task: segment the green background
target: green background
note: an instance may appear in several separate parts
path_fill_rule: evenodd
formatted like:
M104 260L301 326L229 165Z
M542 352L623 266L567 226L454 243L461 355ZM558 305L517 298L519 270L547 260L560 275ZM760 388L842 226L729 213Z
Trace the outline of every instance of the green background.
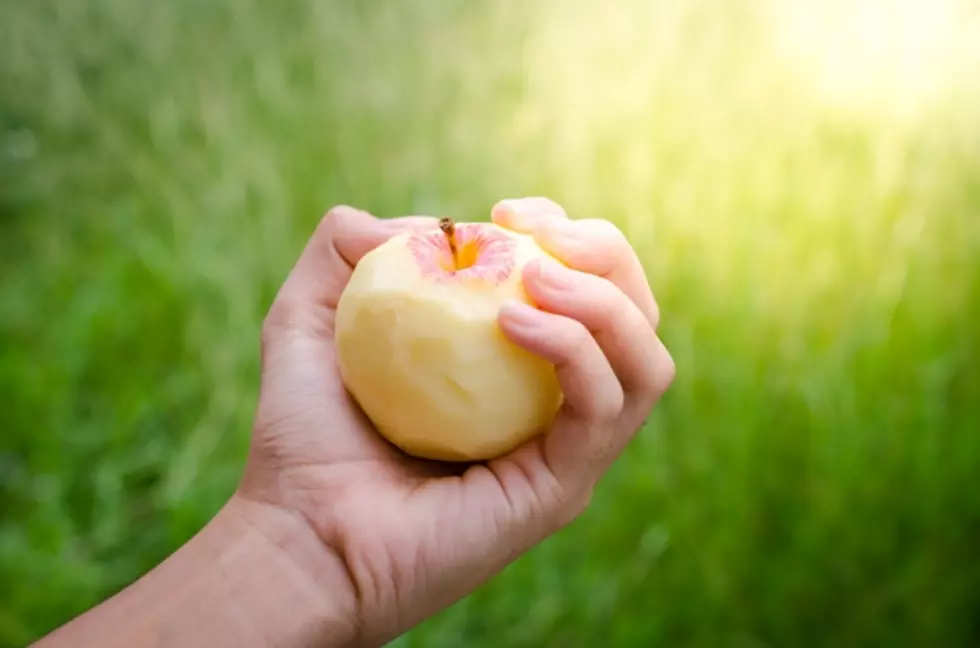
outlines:
M963 646L980 644L980 107L975 4L949 23L961 32L934 37L916 75L888 52L867 54L833 28L798 38L765 0L697 3L419 0L407 2L220 0L34 0L0 5L0 646L21 646L129 583L201 528L233 489L243 464L257 387L259 327L271 299L323 211L341 201L387 216L416 212L484 220L497 198L548 194L576 217L608 217L624 229L643 259L663 309L662 334L677 361L678 379L650 422L604 481L586 515L462 602L397 641L396 646ZM812 4L834 27L848 16ZM830 74L828 52L845 61Z

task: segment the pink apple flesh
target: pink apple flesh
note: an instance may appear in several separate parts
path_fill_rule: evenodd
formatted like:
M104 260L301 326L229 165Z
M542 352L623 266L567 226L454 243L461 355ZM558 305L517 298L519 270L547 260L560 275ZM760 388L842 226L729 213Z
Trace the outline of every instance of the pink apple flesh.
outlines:
M541 432L551 422L563 400L553 365L506 340L497 323L498 310L508 298L529 302L522 285L521 270L529 261L548 255L532 238L488 223L454 224L444 219L442 229L396 236L369 253L357 265L338 303L335 331L340 373L349 392L383 436L407 453L422 458L449 461L478 461L500 456Z

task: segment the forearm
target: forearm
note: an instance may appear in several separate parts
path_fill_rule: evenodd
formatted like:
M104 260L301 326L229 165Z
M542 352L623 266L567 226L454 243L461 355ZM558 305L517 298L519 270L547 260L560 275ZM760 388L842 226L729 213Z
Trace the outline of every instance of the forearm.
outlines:
M234 497L198 535L133 585L39 641L36 648L141 647L155 646L263 648L269 646L292 648L350 646L356 634L356 603L343 565L298 518L283 511Z

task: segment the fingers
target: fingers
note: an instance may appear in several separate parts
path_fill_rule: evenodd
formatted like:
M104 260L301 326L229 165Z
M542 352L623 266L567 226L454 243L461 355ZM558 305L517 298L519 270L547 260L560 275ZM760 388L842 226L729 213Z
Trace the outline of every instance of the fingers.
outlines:
M563 359L576 379L593 381L581 390L596 389L596 395L609 393L614 387L599 383L599 379L616 382L623 397L616 401L620 409L616 412L605 410L598 413L596 408L571 407L562 412L545 444L546 458L552 470L572 476L573 482L586 483L597 478L624 449L674 379L675 369L672 358L637 306L608 280L567 268L553 260L530 263L523 272L524 288L533 303L553 320L538 319L539 333L529 347L526 337L514 340L517 344L554 362L556 358ZM576 366L575 361L583 361L598 350L613 376L589 373ZM558 322L571 331L570 322L578 324L576 332L580 339L559 333Z
M515 343L562 366L562 389L575 389L542 443L543 459L567 493L585 493L620 454L674 379L675 364L655 331L660 313L639 259L622 233L610 222L599 220L569 220L560 206L546 199L535 198L498 203L490 214L493 221L502 226L533 235L539 244L564 263L542 259L525 266L522 279L526 292L537 308L521 307L525 328L514 328L512 317L519 310L512 306L501 311L501 327ZM539 317L530 315L540 309Z
M396 234L411 230L435 227L436 219L416 216L403 218L379 219L364 211L345 206L337 206L327 212L312 235L280 290L267 316L263 334L266 341L286 330L320 335L329 332L329 313L334 309L356 263L367 253Z
M519 346L554 363L565 401L552 428L543 440L542 457L560 485L569 494L589 489L620 453L639 427L641 422L672 376L672 364L665 350L634 307L644 338L638 341L625 328L620 332L637 345L638 355L649 360L652 386L645 391L631 395L624 393L621 378L616 374L615 365L628 366L628 354L615 354L603 348L585 324L567 316L543 311L521 303L509 303L501 309L499 321L505 336ZM607 342L615 333L611 315L608 322L597 322ZM580 302L569 307L568 311L584 308Z
M610 437L622 413L624 402L623 390L608 360L588 330L579 322L560 315L544 312L519 302L510 302L501 309L499 323L506 337L519 346L553 363L564 398L562 408L548 434L544 437L540 456L565 494L581 491L584 485L595 482L612 451Z
M543 197L502 201L491 210L491 220L503 227L532 235L540 246L572 268L607 279L620 288L637 306L655 331L659 324L659 308L654 298L645 272L634 250L622 232L611 222L599 219L569 220L560 206Z
M544 260L527 265L523 273L524 287L532 301L543 310L564 316L582 324L593 335L628 397L636 397L645 401L647 395L662 391L664 378L659 371L658 354L662 346L646 318L636 305L620 290L609 281L596 276L569 269L554 261Z
M612 368L591 334L580 322L558 315L544 312L519 302L510 302L501 309L499 323L506 337L519 346L553 363L564 397L564 405L582 419L592 421L610 421L619 416L623 406L624 394Z

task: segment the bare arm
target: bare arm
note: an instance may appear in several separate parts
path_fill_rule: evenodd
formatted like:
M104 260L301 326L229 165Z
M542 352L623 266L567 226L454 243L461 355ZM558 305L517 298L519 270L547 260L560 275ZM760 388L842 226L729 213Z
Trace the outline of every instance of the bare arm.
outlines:
M265 647L348 646L354 644L356 608L348 576L341 560L331 553L301 519L284 511L234 496L205 528L164 562L128 588L40 640L36 648L186 647Z

